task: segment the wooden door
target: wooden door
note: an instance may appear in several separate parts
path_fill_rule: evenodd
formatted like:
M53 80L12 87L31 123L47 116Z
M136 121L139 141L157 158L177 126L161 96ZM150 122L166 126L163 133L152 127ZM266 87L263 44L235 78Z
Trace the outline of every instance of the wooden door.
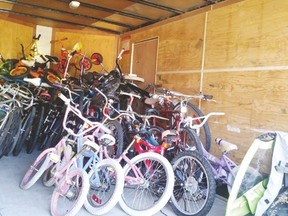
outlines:
M143 78L144 79L144 83L139 82L135 83L141 88L146 88L148 84L155 83L156 68L157 58L158 42L158 38L155 38L143 41L134 43L133 48L133 52L131 69L130 73L135 74L139 77Z

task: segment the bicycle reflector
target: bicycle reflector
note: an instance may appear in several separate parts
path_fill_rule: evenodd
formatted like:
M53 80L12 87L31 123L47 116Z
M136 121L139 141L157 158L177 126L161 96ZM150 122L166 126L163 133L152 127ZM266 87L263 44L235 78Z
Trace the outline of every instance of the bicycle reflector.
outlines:
M187 108L188 107L185 106L181 107L181 113L187 113Z

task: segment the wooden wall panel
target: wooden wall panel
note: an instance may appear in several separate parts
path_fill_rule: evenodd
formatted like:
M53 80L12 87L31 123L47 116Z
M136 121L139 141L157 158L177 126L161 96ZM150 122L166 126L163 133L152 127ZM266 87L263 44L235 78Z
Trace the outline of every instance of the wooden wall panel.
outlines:
M178 71L195 69L199 69L201 65L202 43L203 27L204 23L203 14L200 14L189 19L181 21L176 21L163 26L156 27L142 32L138 32L131 35L131 43L149 39L150 38L154 38L159 36L158 63L157 71Z
M35 29L34 26L32 26L20 24L14 21L10 21L5 19L0 19L1 34L0 47L0 52L3 56L5 59L12 58L18 58L22 57L20 44L22 43L26 49L27 46L27 52L29 52L29 45L31 44L32 38L34 34Z
M197 101L192 102L200 106L204 113L215 111L225 112L225 116L211 117L209 123L213 139L219 136L238 145L239 150L232 154L239 163L257 135L270 131L287 131L288 116L287 112L288 94L287 88L288 72L288 30L287 26L288 8L288 2L280 0L244 0L233 4L212 8L199 14L159 25L139 31L129 33L131 37L131 42L159 36L158 63L156 78L158 84L162 84L166 88L185 93L197 93L202 89L203 93L213 95L216 102L203 101L199 105ZM219 154L217 146L212 143L212 152ZM207 15L206 39L205 36L205 15ZM202 47L206 47L204 55L202 56ZM201 84L201 70L203 74L203 81ZM129 64L129 59L124 62ZM205 63L202 68L201 63Z
M287 25L284 20L288 15L288 2L279 0L270 1L268 0L248 0L212 11L208 15L206 47L207 45L205 60L206 64L205 69L214 68L247 67L264 66L287 65L288 58L287 54L288 48L288 36Z

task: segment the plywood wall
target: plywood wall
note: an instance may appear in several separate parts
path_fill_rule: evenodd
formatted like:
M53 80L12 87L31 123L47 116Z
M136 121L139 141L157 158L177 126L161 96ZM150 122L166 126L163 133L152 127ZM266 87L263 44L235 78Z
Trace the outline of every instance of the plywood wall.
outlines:
M27 47L27 52L29 52L29 46L31 43L35 30L35 26L33 26L26 24L20 24L19 22L15 22L15 20L3 19L6 17L0 17L1 36L0 45L0 52L4 58L4 59L13 58L20 58L22 57L21 50L21 44L20 46L21 42L26 49Z
M141 31L130 32L131 43L154 37L159 37L159 41L156 82L169 89L180 91L184 93L197 93L202 90L205 94L212 94L217 102L201 102L201 108L204 113L219 111L227 113L224 117L212 117L209 122L213 138L221 137L239 145L239 150L232 155L239 163L255 137L268 131L287 131L288 114L287 110L288 94L287 88L288 72L288 30L287 26L288 8L288 1L278 0L245 0L237 2L227 1L234 4L217 5L182 19L174 20L170 23L166 22L161 25L156 25L151 28L146 28ZM129 63L129 53L123 61L124 69ZM215 144L212 151L219 154ZM199 105L195 100L195 104Z

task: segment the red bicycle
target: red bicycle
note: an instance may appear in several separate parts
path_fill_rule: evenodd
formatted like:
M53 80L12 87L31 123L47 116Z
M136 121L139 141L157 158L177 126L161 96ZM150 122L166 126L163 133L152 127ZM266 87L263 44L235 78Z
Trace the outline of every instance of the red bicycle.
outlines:
M68 40L68 38L66 37L64 38L50 41L50 43L59 43L61 44L61 48L60 55L57 62L58 62L56 70L60 73L63 74L65 73L66 69L69 70L70 68L70 66L74 66L76 69L81 70L82 66L83 66L86 71L91 69L92 67L92 62L89 58L85 57L83 61L81 53L82 46L82 43L79 42L74 45L72 49L73 50L67 50L64 45L64 41ZM78 53L81 57L79 61L76 60L76 63L71 63L71 58L75 55L77 55Z

